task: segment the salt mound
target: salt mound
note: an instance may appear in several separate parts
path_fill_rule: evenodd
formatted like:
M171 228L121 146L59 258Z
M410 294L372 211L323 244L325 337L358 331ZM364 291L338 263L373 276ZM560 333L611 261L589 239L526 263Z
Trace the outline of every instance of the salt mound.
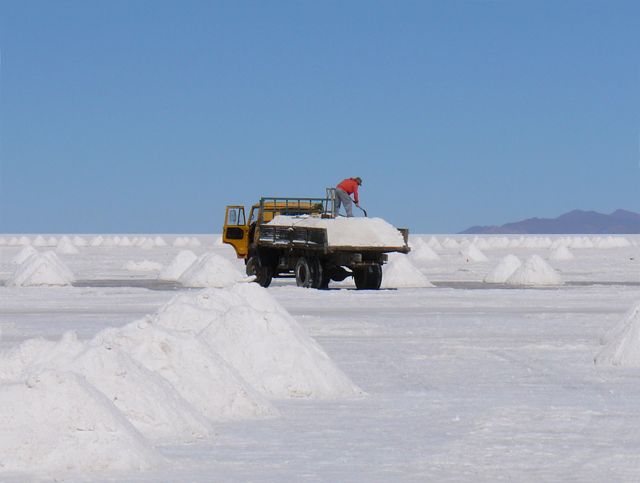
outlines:
M149 250L153 249L156 245L153 239L149 238L144 238L140 244L139 243L139 247L145 250Z
M74 246L72 242L69 238L65 236L65 237L61 238L58 243L56 248L56 252L60 254L77 254L79 253L78 249Z
M226 289L211 289L190 294L179 295L161 309L154 318L154 323L165 327L197 334L250 384L256 389L269 397L282 398L332 398L359 395L361 391L335 365L319 345L305 333L295 320L265 289L254 283L242 283Z
M484 283L505 283L509 278L522 264L519 258L513 255L509 254L502 259L498 264L484 279Z
M18 241L18 244L22 246L26 246L31 244L31 242L29 238L25 236L21 236Z
M438 239L432 236L427 243L427 245L431 248L436 251L439 251L443 249L443 248Z
M191 250L181 250L176 256L171 263L161 270L158 276L158 280L177 281L180 277L198 258Z
M38 247L42 247L47 245L47 241L46 240L42 235L38 235L34 240L32 244L34 246Z
M554 250L552 252L549 258L551 260L570 260L575 258L572 252L564 245L560 245Z
M21 264L31 256L39 252L29 245L24 247L19 253L14 256L11 262L18 265Z
M47 371L33 374L23 382L0 384L0 428L0 468L4 471L34 471L46 473L50 478L52 472L108 470L127 471L148 469L163 460L107 398L80 376L67 372Z
M561 276L548 264L538 255L534 255L529 258L507 279L506 283L510 285L540 286L551 285L561 285L563 282Z
M484 253L473 244L471 244L461 250L460 253L466 262L488 262L489 260Z
M168 246L165 240L161 237L160 236L156 236L154 240L153 239L155 246L160 247Z
M189 240L183 237L178 237L174 240L173 245L175 247L183 247L187 245Z
M162 270L163 266L160 263L147 260L141 261L129 261L124 264L123 268L129 271L139 271L143 272L150 271L157 271Z
M411 251L410 254L411 259L416 262L424 262L438 260L440 259L440 256L427 244L424 243L419 246Z
M637 303L625 314L618 324L611 329L603 338L602 342L606 345L594 359L595 363L601 365L613 365L637 367L640 366L640 303Z
M188 241L187 244L188 246L193 247L197 247L201 246L201 242L196 238L195 237L191 237Z
M262 396L241 379L229 365L207 345L192 334L168 330L151 324L147 318L118 329L107 329L98 334L95 339L100 340L107 347L116 347L128 354L148 370L166 379L181 396L209 419L215 421L222 421L271 416L278 414L277 410Z
M78 247L84 247L88 245L87 241L83 238L78 236L75 236L72 241L75 246Z
M381 288L415 288L432 287L434 286L419 269L414 266L406 255L401 254L389 260L389 263L383 266L383 276ZM431 250L427 245L423 246Z
M230 261L214 253L206 253L201 256L179 277L178 281L185 287L224 287L232 285L237 282L245 279L245 277Z
M121 238L119 244L120 247L129 247L133 245L130 239L126 236L125 236Z
M104 242L104 238L102 236L98 235L91 240L90 245L92 247L97 247L101 246Z
M447 238L442 242L442 246L445 248L459 248L459 243L455 240L451 238Z
M155 441L190 441L208 436L211 432L210 423L195 408L179 395L170 383L157 374L146 369L121 350L108 343L104 343L99 336L90 342L88 348L71 362L69 369L83 376L101 392L106 395L137 429L147 437Z
M12 277L7 280L6 286L59 286L70 285L74 279L73 273L68 268L57 256L53 251L48 251L41 254L36 253L32 255L21 264L17 268Z
M288 216L278 215L268 225L311 227L326 229L329 246L368 246L375 247L379 246L398 247L404 246L404 239L401 233L397 229L381 218L369 218L341 217L333 219L326 219L309 216Z

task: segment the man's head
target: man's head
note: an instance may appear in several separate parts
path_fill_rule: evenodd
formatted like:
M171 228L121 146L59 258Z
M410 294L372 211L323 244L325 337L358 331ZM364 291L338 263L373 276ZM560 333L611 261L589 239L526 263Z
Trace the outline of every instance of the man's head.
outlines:
M357 185L362 185L362 179L359 177L354 177L356 178L352 178L359 184Z

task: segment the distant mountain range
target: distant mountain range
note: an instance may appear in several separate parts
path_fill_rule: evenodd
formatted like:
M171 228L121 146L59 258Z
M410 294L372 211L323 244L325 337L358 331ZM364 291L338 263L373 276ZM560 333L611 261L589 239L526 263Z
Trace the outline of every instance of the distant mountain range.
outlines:
M593 211L574 210L553 219L543 218L531 218L498 226L474 226L460 233L463 234L640 234L640 214L625 210L619 209L609 214L604 214Z

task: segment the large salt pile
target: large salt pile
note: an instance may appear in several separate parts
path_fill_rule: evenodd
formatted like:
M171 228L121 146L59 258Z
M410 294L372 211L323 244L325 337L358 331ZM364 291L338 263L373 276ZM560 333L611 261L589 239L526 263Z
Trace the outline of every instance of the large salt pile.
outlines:
M94 339L94 343L101 343L104 347L115 348L128 354L148 370L166 379L181 396L209 419L215 421L233 420L271 416L278 414L268 401L242 380L226 362L205 343L192 333L176 331L160 327L151 323L151 318L146 318L118 329L107 329L99 333Z
M461 250L460 254L466 262L488 262L489 260L484 253L473 244L469 244L469 245Z
M612 365L640 367L640 303L637 303L625 314L618 324L611 329L603 338L602 342L606 344L594 359L595 363L601 365Z
M275 218L267 224L282 226L294 226L318 228L324 228L327 232L327 241L330 246L365 246L377 247L381 246L394 247L404 247L404 239L401 233L397 229L381 218L352 218L341 217L333 219L326 219L309 216L275 216Z
M173 386L161 376L143 367L122 350L100 339L95 339L89 343L86 350L79 354L71 363L69 369L83 376L102 393L106 395L134 426L145 436L155 441L177 442L190 441L211 435L211 426L206 418L176 392Z
M4 471L38 471L51 476L51 472L108 470L126 471L147 469L161 462L161 458L149 444L117 409L110 400L87 382L85 378L69 372L45 371L33 373L25 380L0 384L0 391L0 469Z
M68 237L64 236L59 241L56 247L56 252L60 254L78 254L79 251Z
M201 242L195 237L191 237L188 241L187 244L188 246L193 247L197 247L201 246Z
M552 251L549 257L550 260L571 260L575 258L572 252L564 245L559 245L556 249Z
M511 254L509 254L502 259L498 264L484 279L484 283L505 283L509 278L522 264L519 258Z
M211 289L191 294L180 295L162 308L154 318L153 322L165 327L197 334L250 384L259 391L269 397L282 398L325 398L346 397L361 394L360 390L335 365L319 345L305 333L295 320L265 289L254 283L242 283L226 289Z
M454 239L450 238L446 238L442 243L442 247L450 249L455 248L459 248L460 244Z
M563 283L562 278L553 268L538 255L534 255L529 258L507 279L506 283L510 285L535 286L560 285Z
M68 268L57 256L52 250L41 254L37 253L32 255L17 267L12 277L6 281L6 286L59 286L70 285L74 279L73 273Z
M246 278L230 261L212 252L201 255L177 280L185 287L226 287Z
M161 270L158 276L158 280L177 281L180 277L198 258L191 250L181 250L176 256L165 268Z
M12 258L11 262L18 265L21 264L30 257L38 252L33 247L29 245L24 247L21 251Z
M173 245L175 247L183 247L187 245L189 240L187 238L183 237L177 237L173 242L172 246Z

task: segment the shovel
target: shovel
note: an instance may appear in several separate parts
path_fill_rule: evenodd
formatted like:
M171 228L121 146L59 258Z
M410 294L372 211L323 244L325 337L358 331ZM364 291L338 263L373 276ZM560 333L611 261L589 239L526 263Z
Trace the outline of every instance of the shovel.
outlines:
M365 209L357 205L356 205L364 214L365 217L368 217L367 212Z

